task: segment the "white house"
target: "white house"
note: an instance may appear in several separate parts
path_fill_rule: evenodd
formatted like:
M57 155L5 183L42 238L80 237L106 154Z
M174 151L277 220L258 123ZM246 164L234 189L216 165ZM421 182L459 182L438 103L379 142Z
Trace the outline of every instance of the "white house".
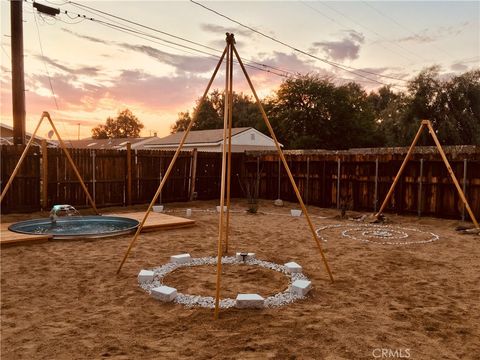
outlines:
M232 152L240 152L256 150L275 150L275 145L273 139L263 134L257 130L251 127L244 127L242 128L232 128ZM222 152L223 142L223 129L214 129L210 130L203 130L191 131L188 135L185 143L182 149L186 151L196 149L203 152ZM177 149L184 133L179 132L148 143L143 146L144 149L175 150Z

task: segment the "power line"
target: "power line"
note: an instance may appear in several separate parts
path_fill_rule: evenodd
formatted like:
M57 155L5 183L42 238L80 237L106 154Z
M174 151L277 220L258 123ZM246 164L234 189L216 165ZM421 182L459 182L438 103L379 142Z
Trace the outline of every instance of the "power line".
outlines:
M322 12L320 10L304 1L301 1L302 4L310 9L326 18L337 25L342 26L346 28L348 28L348 26L334 19ZM387 50L395 53L410 61L412 61L412 59L405 56L401 53L394 50L388 47L381 43L377 43L381 46ZM373 31L372 32L374 33L378 36L380 36L379 34ZM369 31L372 31L367 28L365 28ZM360 25L361 26L363 27L364 26Z
M101 15L106 15L113 18L147 29L151 31L157 32L170 37L198 46L220 53L223 52L222 51L200 43L157 29L145 25L104 11L99 10L89 6L70 1L68 3L76 7L88 9L96 15L100 14L101 17L106 18L110 21L113 20ZM210 53L168 40L163 39L147 33L139 31L131 27L129 27L116 21L114 21L117 25L103 23L104 26L117 27L125 31L130 31L145 36L151 37L164 42L182 47L201 53L218 58L217 56ZM286 75L293 75L291 72L283 69L251 60L247 60L249 67L283 77L289 77ZM103 21L93 18L85 18L88 20L95 21L101 23ZM265 69L270 67L272 70ZM68 11L64 11L65 15ZM79 16L83 15L77 14Z
M354 19L353 19L337 9L327 4L328 3L321 2L320 4L330 9L346 18L365 29L372 32L380 38L383 39L388 42L392 42L384 36L373 30L363 25ZM420 59L427 61L425 58L396 43L393 44L395 45L405 51L406 51ZM394 52L405 58L406 58L403 54L396 52Z
M57 110L59 110L58 104L56 98L51 79L46 62L43 50L39 28L35 12L33 15L37 31L38 38L40 50L41 51L42 59L48 79L53 99Z
M127 33L133 36L173 49L192 54L191 52L183 50L186 49L185 48L214 58L218 61L218 56L211 53L169 40L164 39L159 37L145 32L111 19L101 14L104 14L129 22L148 29L154 29L152 28L111 14L86 6L94 14L108 20L109 21L104 21L70 11L59 9L60 13L66 15L71 19L79 18L83 21L88 20L124 33ZM283 69L265 64L260 63L247 59L245 65L251 68L278 76L287 78L295 74ZM184 49L180 49L154 41L155 40L144 38L147 37L151 38L173 45L180 47ZM212 49L218 52L222 51L185 39L188 42ZM166 34L172 37L184 39L175 35L169 34L163 31L159 30L157 31L163 34ZM68 24L75 24L82 21L80 21L73 23L64 21L59 18L58 20ZM53 25L56 18L52 22L47 24ZM81 8L83 5L77 7ZM100 12L100 14L95 13Z
M397 20L390 16L386 14L366 1L361 2L368 6L382 16L386 18L394 23L401 28L407 31L407 32L416 36L419 34L412 32L412 30L403 25L397 21ZM451 53L449 53L444 50L436 45L432 43L431 45L435 47L435 48L448 56L451 56Z
M193 0L190 0L190 2L203 8L215 14L239 25L251 31L256 33L277 43L287 47L295 51L310 57L357 76L364 78L382 85L390 85L374 79L373 79L361 74L354 71L359 71L380 77L388 78L393 79L387 76L355 68L331 61L321 58L284 42L262 32L256 29L244 24L225 15L204 5ZM399 78L393 78L394 80L401 81L407 81Z

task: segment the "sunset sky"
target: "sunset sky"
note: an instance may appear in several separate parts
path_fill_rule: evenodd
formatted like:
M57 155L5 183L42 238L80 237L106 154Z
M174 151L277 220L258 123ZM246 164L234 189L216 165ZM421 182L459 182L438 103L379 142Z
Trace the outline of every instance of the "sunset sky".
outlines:
M396 84L400 91L405 82L425 67L436 64L441 66L442 77L480 68L480 2L452 2L438 1L416 2L389 2L344 1L324 2L282 1L248 2L220 1L198 2L280 41L322 59L349 67L350 71L364 70L365 79L268 39L188 1L82 1L71 3L61 0L37 2L63 10L56 18L38 14L30 0L24 3L24 34L27 131L32 132L42 112L49 111L64 138L77 138L78 123L81 138L91 136L91 128L127 107L146 125L142 135L147 137L157 131L159 136L167 135L179 112L191 110L204 90L225 44L225 32L234 32L238 51L244 60L257 67L280 73L318 73L329 77L338 84L354 79L370 91L382 85L372 80L387 84ZM1 122L12 126L11 101L10 2L1 0ZM249 68L253 83L261 97L271 95L285 77ZM235 67L234 91L250 94L239 68ZM212 87L220 89L225 85L222 71ZM107 14L112 15L150 27L146 29ZM38 135L45 136L50 129L45 126ZM96 12L84 6L103 11Z

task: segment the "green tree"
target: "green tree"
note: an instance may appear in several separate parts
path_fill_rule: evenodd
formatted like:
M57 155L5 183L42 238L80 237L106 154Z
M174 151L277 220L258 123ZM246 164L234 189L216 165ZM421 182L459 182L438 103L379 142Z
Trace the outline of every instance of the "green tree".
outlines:
M92 137L97 139L114 138L140 137L140 131L145 127L139 120L129 109L126 109L120 112L119 112L116 118L108 117L104 125L100 125L92 129Z
M186 130L191 118L195 118L195 122L191 130L197 130L216 129L223 128L224 100L224 94L215 89L202 103L198 100L191 117L188 111L179 113L178 117L175 123L171 128L172 133ZM254 101L248 95L233 93L232 114L232 119L233 127L254 127L261 131L265 129L261 115Z
M312 148L335 149L343 149L351 147L372 146L379 142L373 109L366 93L359 85L352 83L336 87L330 80L321 78L316 75L304 75L294 78L290 78L283 82L270 104L269 114L281 141L288 148L308 149Z

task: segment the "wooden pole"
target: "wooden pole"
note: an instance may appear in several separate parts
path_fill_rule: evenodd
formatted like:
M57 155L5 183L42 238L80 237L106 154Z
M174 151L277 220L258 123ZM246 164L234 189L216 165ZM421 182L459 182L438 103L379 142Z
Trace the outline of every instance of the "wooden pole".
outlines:
M44 212L47 208L48 204L48 154L47 143L45 139L42 139L41 143L42 165L42 209Z
M179 145L159 186L140 224L137 229L135 234L131 241L121 262L117 270L117 275L120 272L134 244L137 240L141 232L151 210L163 188L164 184L165 184L179 154L193 125L195 122L195 118L192 118L188 126L183 135ZM222 63L226 53L228 47L226 47L218 62L216 67L211 78L203 95L199 103L202 104L208 94L208 92L214 80L219 68Z
M422 202L423 182L423 170L424 160L422 157L420 160L420 168L419 181L418 200L418 217L421 217L422 207Z
M23 26L23 14L22 16L23 1L19 0L10 1L11 23L11 52L12 78L11 82L12 86L12 104L13 126L13 139L15 145L25 145L25 119L26 115L25 106L24 64Z
M307 157L306 168L306 184L305 199L305 203L308 204L309 198L309 184L310 166L310 157Z
M129 141L126 145L126 151L127 159L126 157L127 165L127 205L131 206L132 202L132 161L131 144Z
M192 165L190 175L191 180L190 185L190 195L189 197L190 201L194 200L195 184L196 177L197 163L198 151L195 147L192 151L192 161L191 159Z
M21 166L25 158L30 147L34 140L40 126L43 120L46 116L44 111L35 129L22 154L7 183L0 196L0 203L2 202L8 190L11 185Z
M337 191L336 195L337 209L340 209L340 186L341 168L341 160L339 157L337 160Z
M374 212L376 212L378 204L378 180L379 162L379 158L377 157L375 161L375 174L374 193Z
M467 160L465 157L464 161L464 165L463 168L464 172L463 177L463 182L462 189L465 195L466 191L467 175ZM465 203L462 208L462 221L465 221Z
M479 228L479 225L462 190L455 175L445 154L439 141L431 124L429 120L425 120L421 123L425 122L432 137L437 147L449 173L457 189L458 193L464 204L476 228Z
M51 125L57 137L61 147L65 154L69 162L73 169L75 174L81 185L89 201L96 214L99 214L94 201L89 192L73 160L70 155L69 151L67 149L65 144L62 139L53 122L48 112L44 112L44 116L47 118Z
M224 231L223 227L224 217L225 191L226 175L227 145L226 143L227 137L229 98L228 91L230 78L229 74L230 70L231 54L231 43L229 40L229 35L227 32L227 41L226 76L225 99L223 133L222 162L221 172L220 197L219 229L218 230L217 255L217 263L216 288L214 318L218 320L219 310L221 278L222 265L221 261L222 257L222 253L223 235Z
M402 173L407 163L410 158L414 148L420 136L424 126L427 124L424 119L421 124L412 143L402 164L389 190L379 210L374 216L377 217L382 213L388 202L391 196L392 195L396 185L399 180Z
M226 191L227 205L226 222L225 237L225 248L224 253L228 255L229 249L229 234L230 222L231 188L232 150L232 134L233 112L233 52L230 46L230 62L226 64L229 68L228 107L228 144L227 177Z
M273 129L270 123L263 107L242 61L234 45L232 44L233 50L240 65L247 81L250 87L255 98L263 119L269 131L271 136L274 141L277 151L281 159L287 174L289 178L298 200L305 215L308 224L312 234L313 238L316 243L325 267L332 283L333 281L333 276L331 272L319 240L315 232L315 229L303 201L292 175L280 146Z

